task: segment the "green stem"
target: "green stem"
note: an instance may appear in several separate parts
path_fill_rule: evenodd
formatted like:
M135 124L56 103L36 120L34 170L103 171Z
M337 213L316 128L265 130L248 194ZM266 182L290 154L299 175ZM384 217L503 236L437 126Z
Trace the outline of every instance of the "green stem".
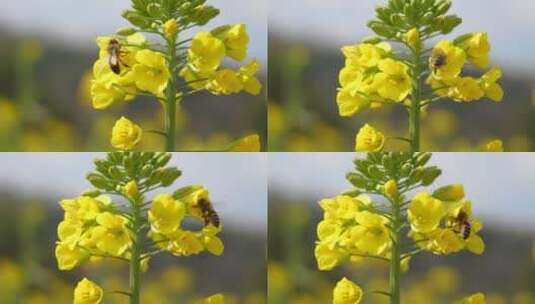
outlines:
M420 80L421 66L420 60L421 52L421 48L422 47L418 46L412 50L412 56L413 54L412 63L412 84L411 103L409 113L409 135L411 142L410 152L416 152L420 151L420 112L421 106L420 102L421 94L421 84Z
M399 229L401 222L401 212L399 199L394 199L392 206L391 234L392 242L392 250L390 262L390 286L391 304L400 304L400 284L401 262L401 247L400 229Z
M172 38L167 40L168 57L168 68L170 72L170 78L168 82L165 94L166 94L165 109L165 122L166 144L166 151L171 152L175 151L176 127L176 109L177 111L176 90L176 73L174 73L175 67L177 64L176 47L176 38Z
M133 236L133 242L129 269L130 275L130 304L140 304L140 276L141 254L141 239L139 235L138 228L141 223L141 211L139 205L140 201L135 201L132 205L132 224L133 228L134 228L132 232Z

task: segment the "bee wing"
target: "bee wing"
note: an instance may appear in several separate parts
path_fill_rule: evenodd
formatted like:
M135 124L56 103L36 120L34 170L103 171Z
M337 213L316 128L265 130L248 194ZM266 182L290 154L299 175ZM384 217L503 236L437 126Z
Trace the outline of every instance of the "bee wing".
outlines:
M118 63L118 57L114 55L110 55L109 58L109 64L113 66L118 65L119 61Z

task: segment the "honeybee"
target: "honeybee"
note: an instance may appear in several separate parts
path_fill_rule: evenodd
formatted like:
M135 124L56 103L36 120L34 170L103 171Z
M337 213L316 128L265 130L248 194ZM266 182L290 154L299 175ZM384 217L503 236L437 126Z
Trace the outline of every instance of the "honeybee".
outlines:
M460 211L456 218L454 223L453 226L454 231L463 237L464 241L465 240L469 238L471 233L472 227L468 219L468 215L464 212Z
M447 63L447 56L443 51L439 50L434 50L429 60L430 67L432 68L433 72L443 66Z
M200 208L205 225L206 226L210 224L218 228L220 225L220 221L219 217L217 213L214 209L212 203L207 199L201 198L198 202L198 204Z
M121 70L120 64L124 65L125 67L129 67L121 60L121 56L123 53L120 42L116 39L111 39L109 42L107 49L108 53L108 62L111 70L116 74L120 74Z

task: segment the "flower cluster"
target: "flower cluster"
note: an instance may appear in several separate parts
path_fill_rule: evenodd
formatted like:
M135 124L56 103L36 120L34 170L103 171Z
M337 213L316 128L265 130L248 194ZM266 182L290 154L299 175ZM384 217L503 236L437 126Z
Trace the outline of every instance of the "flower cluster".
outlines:
M410 93L412 88L411 79L408 66L400 60L396 60L392 58L392 48L390 44L383 42L378 44L364 43L342 47L342 52L345 57L345 65L339 74L339 80L341 87L337 96L337 102L340 115L345 117L352 116L359 113L363 110L373 107L378 107L385 103L402 102Z
M448 254L458 252L465 249L477 254L482 254L485 247L483 240L477 233L482 229L482 225L479 219L473 218L471 207L471 202L465 199L462 185L450 185L438 189L432 194L421 192L415 195L412 200L408 212L408 217L411 227L410 236L420 248L438 254Z
M192 186L188 188L188 193L178 199L169 194L160 194L154 198L151 208L148 213L149 221L151 225L150 237L157 245L161 249L169 252L176 256L187 256L197 254L203 251L207 251L215 255L222 255L224 248L223 241L216 235L221 231L222 226L211 223L207 223L200 231L193 231L181 229L181 223L186 215L205 222L204 212L199 202L203 200L209 203L208 191L201 186Z
M486 97L494 101L498 102L502 100L504 93L502 87L496 82L502 77L502 72L500 68L495 67L491 69L479 78L461 75L462 70L465 65L469 63L479 69L485 69L489 64L489 55L491 47L489 42L487 33L479 32L461 36L454 41L444 40L440 41L433 47L431 55L429 59L432 72L426 81L438 96L447 97L459 102L470 102Z
M215 255L222 255L224 248L223 241L216 235L223 229L220 220L210 201L208 190L198 184L180 188L172 193L160 193L145 202L147 192L172 185L182 172L173 167L165 167L172 155L164 153L128 153L118 152L109 154L107 158L95 161L96 171L87 175L88 180L96 189L85 192L79 197L61 200L60 205L64 212L64 219L57 225L58 240L55 251L59 270L71 270L87 261L95 262L105 258L113 258L130 264L130 271L147 271L149 259L162 252L168 252L176 256L187 256L199 254L206 251ZM102 289L89 280L85 279L80 282L75 290L75 303L100 303L102 296ZM185 229L184 221L196 221L201 223L201 228L196 230ZM126 203L113 202L109 195L101 195L102 191L122 198ZM131 286L131 293L139 292L139 285Z
M367 257L390 263L390 292L380 291L380 293L389 295L394 303L399 303L401 271L408 271L410 259L424 251L439 255L450 254L465 250L481 255L486 247L478 233L482 228L481 222L472 215L471 202L466 199L463 186L456 184L440 187L431 193L423 191L416 193L410 200L406 196L415 189L432 185L442 172L438 167L426 165L431 158L431 153L369 153L366 158L354 160L356 171L347 174L347 179L355 187L333 198L322 199L319 204L323 212L323 219L317 224L317 239L315 253L318 268L323 271L328 271L347 262L352 263L362 263ZM348 279L344 278L337 283L333 293L333 303L342 304L359 304L364 294L360 287ZM377 201L374 197L382 197L385 202Z
M180 76L184 78L191 88L198 90L205 89L215 95L225 95L234 94L244 91L250 94L259 95L262 85L255 76L261 67L255 59L236 70L228 69L229 68L221 69L221 64L225 56L240 62L246 58L247 48L249 38L244 24L220 26L210 32L199 32L194 36L187 54L187 65L180 72Z
M340 117L351 117L367 109L396 104L405 108L409 115L409 138L395 138L409 142L412 152L420 151L420 113L426 111L429 105L443 99L450 99L457 102L470 102L485 98L498 102L503 99L504 91L497 81L502 77L502 70L497 67L490 68L480 77L465 76L461 73L467 66L482 70L489 68L491 47L487 33L478 32L462 35L453 40L441 40L433 47L426 50L426 42L431 39L452 32L462 21L458 16L447 14L451 5L450 0L408 1L389 0L385 6L378 6L376 10L377 19L369 22L367 26L378 35L363 39L361 43L343 46L341 50L345 58L345 64L339 73L339 88L336 99ZM357 134L355 150L372 152L382 150L384 146L384 135L366 124ZM404 50L398 51L392 44L400 45ZM367 144L375 139L376 143Z
M342 262L348 260L352 262L357 262L361 261L363 255L368 255L388 257L391 244L387 226L388 222L385 218L373 212L373 205L370 198L365 195L360 195L356 197L352 197L347 195L340 195L334 198L324 199L320 201L320 205L324 212L324 217L322 221L318 223L317 230L318 241L315 249L315 254L318 264L319 270L331 270Z
M184 3L180 0L152 0L146 1L132 0L132 9L124 12L122 16L134 26L119 29L116 35L99 37L95 40L99 48L99 55L93 66L93 77L90 88L94 109L105 109L119 102L132 100L137 96L154 96L162 106L165 115L164 130L150 130L154 133L166 136L166 150L175 150L176 114L178 106L185 97L204 90L216 95L227 95L245 92L255 95L260 94L262 85L255 75L260 69L260 64L254 59L235 70L221 67L225 56L241 63L246 59L249 39L245 24L233 24L221 26L207 32L192 33L193 38L181 40L184 32L195 27L204 25L219 14L219 10L211 6L205 5L205 0ZM142 135L141 128L126 118L121 118L113 128L111 144L115 148L122 150L131 150L140 140ZM155 35L165 42L162 44L151 42L142 33Z

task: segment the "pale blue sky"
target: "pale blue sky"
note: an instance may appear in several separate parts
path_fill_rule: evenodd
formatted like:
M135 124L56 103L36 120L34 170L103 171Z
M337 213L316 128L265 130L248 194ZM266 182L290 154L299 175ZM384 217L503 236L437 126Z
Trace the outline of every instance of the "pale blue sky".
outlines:
M75 44L80 47L94 47L95 36L114 33L117 28L127 25L127 21L120 17L122 11L130 7L130 0L93 0L89 1L65 0L24 0L20 1L0 0L0 28L4 27L20 33L33 34L38 34L50 41L59 41L65 43ZM207 3L220 8L222 13L206 28L211 28L228 23L246 23L251 36L250 51L250 56L265 62L267 55L267 0L208 0Z
M342 45L356 42L364 36L371 35L371 31L364 26L374 15L374 7L385 2L384 0L276 0L269 0L269 14L270 32L275 32L296 40L303 39L337 49ZM533 15L535 8L535 1L517 0L502 1L498 0L453 0L452 11L463 18L464 22L452 35L458 35L462 33L476 31L487 31L490 36L493 48L492 54L494 62L518 69L525 73L534 74L535 60L533 53L535 49L535 41L532 36L535 28L535 19Z
M460 183L464 184L467 197L472 200L474 211L490 223L506 227L535 230L535 153L434 153L431 163L438 165L443 169L443 174L434 185L443 185L453 183ZM345 180L345 174L353 169L353 159L358 155L355 153L270 153L268 174L269 189L285 196L290 199L298 199L309 198L311 204L315 204L320 198L331 197L352 186Z
M183 174L168 191L190 184L202 184L210 190L211 197L226 226L250 231L265 232L267 220L267 159L265 153L175 153L170 163L181 169ZM74 197L92 186L85 180L85 174L93 169L93 160L97 157L103 157L105 153L0 153L0 184L3 189L10 189L15 193L31 198L44 198L55 202L63 198Z

